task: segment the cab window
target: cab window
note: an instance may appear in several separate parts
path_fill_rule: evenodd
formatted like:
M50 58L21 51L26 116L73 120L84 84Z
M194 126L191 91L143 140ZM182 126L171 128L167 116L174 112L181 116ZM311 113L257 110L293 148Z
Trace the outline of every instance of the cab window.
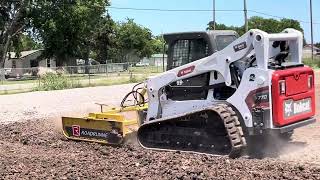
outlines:
M236 41L236 36L232 35L218 35L217 37L216 35L216 40L217 48L219 51L223 49L233 42L235 39Z
M171 67L174 68L181 66L208 56L209 54L209 48L208 44L205 39L201 38L200 39L184 40L180 40L176 41L173 47L172 62Z

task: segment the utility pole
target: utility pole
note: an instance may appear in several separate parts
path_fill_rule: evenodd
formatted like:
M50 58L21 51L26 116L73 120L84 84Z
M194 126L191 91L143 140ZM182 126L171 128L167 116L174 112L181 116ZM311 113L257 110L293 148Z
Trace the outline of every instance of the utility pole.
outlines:
M311 30L311 49L312 53L311 57L313 61L314 59L314 48L313 45L314 47L313 34L313 13L312 8L313 10L312 5L312 0L310 0L310 16Z
M248 23L247 10L247 4L246 0L244 0L244 12L245 26L245 32L249 31L248 30Z
M216 14L215 0L213 0L213 30L216 30L216 15L215 12Z

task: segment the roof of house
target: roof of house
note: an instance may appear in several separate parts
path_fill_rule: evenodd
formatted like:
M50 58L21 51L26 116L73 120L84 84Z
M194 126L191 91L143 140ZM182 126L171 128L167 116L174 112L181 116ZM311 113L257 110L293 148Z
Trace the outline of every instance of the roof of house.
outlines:
M154 54L150 57L155 58L163 58L163 54ZM164 54L165 59L167 56L167 54Z
M35 53L38 53L39 51L43 51L43 49L39 49L37 50L23 51L21 52L19 57L18 57L17 53L13 52L9 52L8 51L7 56L10 57L10 59L21 59L26 57Z
M307 48L310 48L311 50L312 45L310 44L308 44L304 46L305 50ZM319 51L320 51L320 48L317 47L313 45L313 49Z

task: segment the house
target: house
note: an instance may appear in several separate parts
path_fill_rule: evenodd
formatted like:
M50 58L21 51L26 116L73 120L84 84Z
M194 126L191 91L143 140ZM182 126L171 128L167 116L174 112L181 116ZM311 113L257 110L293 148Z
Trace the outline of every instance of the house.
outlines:
M56 67L56 63L54 59L47 59L41 58L41 57L43 50L40 49L38 50L22 51L19 56L14 52L8 52L7 54L7 58L5 62L5 69L8 75L6 76L14 76L12 77L22 76L26 74L34 75L37 73L38 67L48 67L53 68L51 67Z
M141 60L140 60L139 64L142 64L142 66L146 65L151 66L163 66L163 62L165 67L167 66L167 62L168 56L165 54L154 54L149 58L144 58Z
M312 46L311 44L307 44L307 45L303 47L303 58L311 58L312 50ZM319 48L315 46L313 46L313 50L314 50L313 54L316 55L320 55L320 48Z

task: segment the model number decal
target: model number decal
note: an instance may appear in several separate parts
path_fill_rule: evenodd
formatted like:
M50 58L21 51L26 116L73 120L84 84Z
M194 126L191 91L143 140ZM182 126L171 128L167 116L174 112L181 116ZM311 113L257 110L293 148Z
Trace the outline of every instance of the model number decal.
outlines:
M185 68L179 71L177 75L179 77L184 76L193 72L195 68L195 66L191 66L186 68Z
M235 51L236 52L237 52L246 48L247 48L247 46L246 42L241 42L243 43L238 44L233 47Z
M255 92L257 93L253 96L254 100L254 101L256 104L269 102L269 91L265 91L267 90L260 92Z
M266 108L270 107L269 91L269 87L267 86L265 87L259 88L254 90L250 92L249 92L248 96L247 96L245 101L249 109L252 111L253 108Z

